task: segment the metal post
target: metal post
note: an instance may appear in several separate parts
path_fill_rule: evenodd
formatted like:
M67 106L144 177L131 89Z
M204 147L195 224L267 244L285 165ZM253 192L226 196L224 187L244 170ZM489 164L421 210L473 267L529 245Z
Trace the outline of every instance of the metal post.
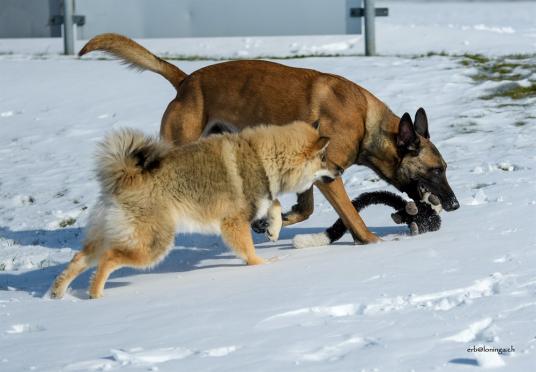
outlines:
M372 56L376 54L375 41L375 7L374 0L364 0L364 12L365 34L365 56Z
M64 54L67 55L74 55L74 31L73 26L74 4L74 0L64 0L64 15L63 24Z

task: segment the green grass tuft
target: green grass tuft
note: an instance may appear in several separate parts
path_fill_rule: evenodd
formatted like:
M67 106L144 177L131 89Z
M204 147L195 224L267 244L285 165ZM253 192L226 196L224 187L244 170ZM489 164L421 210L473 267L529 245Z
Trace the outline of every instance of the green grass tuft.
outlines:
M59 225L62 229L63 228L73 225L76 221L76 219L71 217L69 217L65 219L61 221L60 221Z
M487 100L495 98L509 98L514 100L518 100L532 97L536 97L536 83L532 83L531 85L527 86L514 86L510 88L493 93L482 97L482 99L487 99Z
M465 58L465 59L471 61L475 63L482 64L489 62L490 60L489 58L483 55L479 54L476 54L466 53L461 56Z

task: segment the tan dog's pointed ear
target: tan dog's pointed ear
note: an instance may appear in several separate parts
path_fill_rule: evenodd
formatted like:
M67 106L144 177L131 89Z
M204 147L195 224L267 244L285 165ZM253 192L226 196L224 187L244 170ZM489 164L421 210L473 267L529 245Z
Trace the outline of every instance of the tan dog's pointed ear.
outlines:
M322 136L315 142L311 148L311 156L315 156L319 153L325 150L329 144L330 139L327 137Z

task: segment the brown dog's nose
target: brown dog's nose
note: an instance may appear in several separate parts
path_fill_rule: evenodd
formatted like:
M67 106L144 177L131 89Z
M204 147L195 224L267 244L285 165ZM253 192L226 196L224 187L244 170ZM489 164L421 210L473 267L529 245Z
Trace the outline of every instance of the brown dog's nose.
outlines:
M449 201L444 207L445 210L448 211L452 211L457 210L460 206L460 205L456 197L452 197Z

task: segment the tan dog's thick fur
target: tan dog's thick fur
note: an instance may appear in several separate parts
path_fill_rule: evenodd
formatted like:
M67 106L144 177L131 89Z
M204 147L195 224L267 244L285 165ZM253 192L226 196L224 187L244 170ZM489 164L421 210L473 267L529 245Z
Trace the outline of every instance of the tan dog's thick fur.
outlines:
M309 122L320 121L322 134L331 139L328 154L329 164L342 170L354 164L367 165L386 181L416 200L420 198L422 187L438 196L445 210L454 210L460 207L447 181L445 174L446 165L438 151L429 139L426 115L422 109L417 112L414 127L410 117L401 118L391 112L385 104L365 89L342 77L308 69L294 68L266 61L230 61L207 66L188 75L175 66L157 57L132 40L118 34L101 34L89 41L78 54L82 55L97 50L112 53L136 68L150 70L164 76L177 90L177 97L170 102L162 118L160 134L164 140L181 145L196 140L216 123L224 123L239 130L246 127L268 122L275 125L282 125L295 120ZM336 210L357 241L365 243L378 241L377 237L370 232L353 206L340 178L333 183L316 185ZM298 203L284 217L284 225L304 221L313 211L313 193L310 189L298 196ZM439 172L434 182L428 181L434 172Z
M337 175L327 169L325 154L329 139L320 136L317 129L303 122L296 122L283 127L263 126L247 129L238 134L226 134L214 136L179 148L146 136L139 132L130 130L113 133L102 143L98 154L97 173L102 192L90 218L83 250L76 254L64 272L58 276L52 287L51 297L61 298L72 280L88 267L98 265L89 290L90 298L99 298L102 294L105 282L112 271L124 266L144 268L152 266L164 258L170 248L176 231L220 234L228 246L250 265L260 264L264 260L256 255L249 226L253 219L263 217L280 218L280 206L275 197L282 193L306 191L318 179L333 180ZM277 239L279 221L274 221L270 234Z

